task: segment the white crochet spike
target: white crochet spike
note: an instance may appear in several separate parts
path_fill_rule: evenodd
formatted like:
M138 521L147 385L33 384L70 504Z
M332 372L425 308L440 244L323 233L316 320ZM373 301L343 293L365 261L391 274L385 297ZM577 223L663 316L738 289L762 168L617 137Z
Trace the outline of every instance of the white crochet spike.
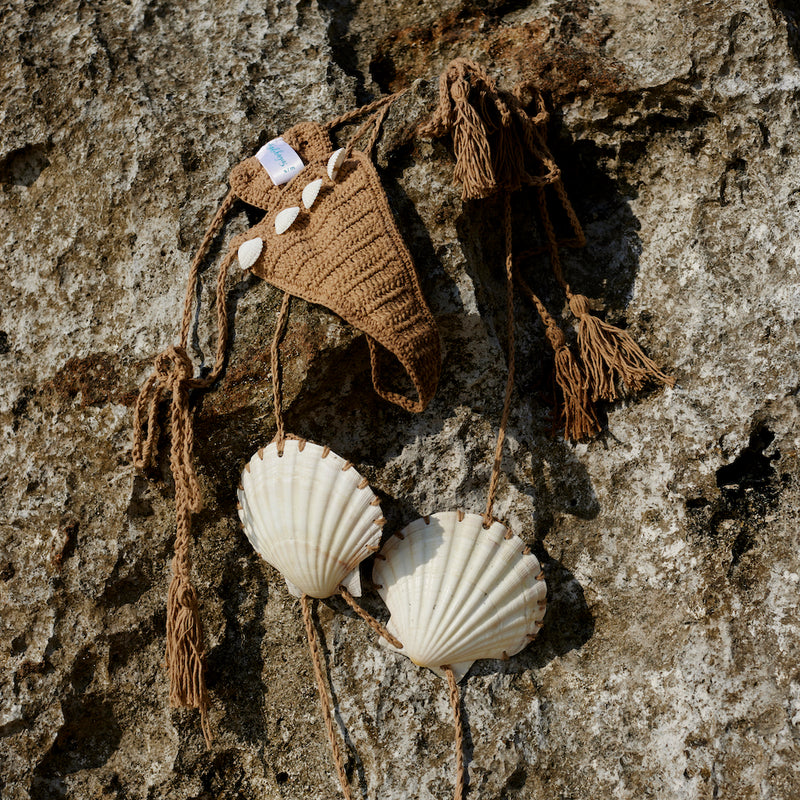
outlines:
M507 658L522 650L537 633L545 612L546 587L538 560L529 551L522 540L497 521L484 530L482 515L468 513L460 521L458 512L441 512L411 523L397 536L390 538L381 551L384 560L377 560L373 569L373 578L391 614L387 629L403 643L402 652L415 663L442 675L442 666L450 666L460 681L475 660L485 658Z
M260 238L254 238L243 243L238 250L238 258L239 264L242 270L249 269L256 261L262 252L263 246L263 240Z
M292 594L323 598L333 595L342 583L355 597L361 594L359 563L376 551L380 542L383 520L377 499L360 474L341 457L316 444L287 439L281 457L274 443L256 453L245 468L238 493L239 513L246 535L258 554L282 573Z
M305 186L302 192L302 201L306 209L310 210L316 200L323 182L323 179L318 179L311 182Z
M345 158L345 148L341 148L333 152L328 161L327 170L328 175L331 180L335 180L338 172Z
M292 207L286 208L279 212L275 219L275 228L276 234L282 234L293 224L299 214L300 209L297 205Z

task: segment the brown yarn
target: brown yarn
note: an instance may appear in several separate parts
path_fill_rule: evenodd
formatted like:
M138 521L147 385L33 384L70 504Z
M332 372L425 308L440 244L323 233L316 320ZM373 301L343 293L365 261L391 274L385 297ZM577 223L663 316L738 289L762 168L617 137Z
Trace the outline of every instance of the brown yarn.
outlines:
M378 110L375 114L367 118L350 138L345 149L345 158L350 156L356 144L371 127L373 132L362 152L371 157L372 151L382 128L382 124L392 102L403 94L404 90L376 101L355 111L359 112L356 117L373 110ZM330 130L342 121L341 117L326 125L327 129Z
M202 509L202 498L192 460L193 440L193 424L189 401L190 390L208 386L216 380L223 367L227 343L227 316L225 296L225 281L234 256L229 254L220 265L216 290L217 344L215 364L207 378L193 378L194 368L186 349L191 321L191 312L201 263L235 201L235 196L229 192L216 213L192 262L184 305L179 345L170 347L156 357L154 370L141 389L134 410L133 464L140 470L155 464L159 434L158 409L162 399L168 398L171 406L170 423L171 442L170 464L175 484L176 530L172 568L173 575L167 597L166 658L170 679L170 701L173 706L195 708L200 711L201 727L208 748L213 739L207 713L209 702L204 678L205 657L197 594L191 582L191 515Z
M507 376L503 409L497 438L483 526L489 528L493 520L493 506L501 472L502 452L511 405L511 396L513 391L515 371L515 348L513 255L512 242L513 235L512 226L510 193L506 193L503 198L504 206L504 227L506 256L505 260L506 278L508 358L507 367Z
M324 680L320 653L314 628L308 596L303 594L300 599L301 608L307 636L322 712L325 727L340 784L346 800L352 800L352 796L343 759L335 732L333 716Z
M344 586L340 586L339 589L341 595L347 603L376 633L397 649L402 649L403 645L398 639L388 632L386 628L359 605L353 596Z
M551 266L557 281L567 296L571 311L579 321L578 332L578 343L593 401L600 399L611 401L618 399L617 380L621 380L629 393L638 391L650 382L660 382L666 385L674 385L674 378L667 375L647 356L627 332L599 319L591 313L588 299L582 295L572 293L571 288L563 276L556 234L549 213L544 188L539 188L538 195L540 214L546 237ZM560 182L556 185L561 191L562 206L574 215Z
M284 270L282 279L270 272L269 280L285 292L271 349L278 447L287 436L283 424L278 347L286 325L291 294L316 302L322 302L367 332L377 389L385 397L412 411L422 410L432 397L439 377L440 359L438 331L423 298L415 269L392 218L382 187L367 155L354 150L342 173L356 176L327 190L335 202L314 218L325 220L309 248L287 236L281 238L276 250L286 249L285 259L277 259ZM210 747L211 735L207 714L209 700L205 686L203 636L196 591L191 583L191 515L202 507L202 498L192 460L193 432L190 391L213 385L224 367L228 339L225 282L240 243L253 235L236 238L220 266L216 286L217 344L214 365L205 378L195 378L193 364L187 350L200 267L237 198L263 209L275 211L287 197L284 187L274 187L258 160L251 157L232 170L231 189L214 216L190 266L178 344L169 347L156 358L154 370L142 387L134 409L133 463L139 470L155 464L159 434L158 411L162 400L170 400L171 468L175 480L176 534L172 581L168 593L166 658L170 676L170 698L173 705L199 708L205 741ZM389 105L399 95L392 95L343 115L326 126L300 122L283 136L308 164L302 181L289 183L297 192L323 170L332 146L328 131L337 124L371 113L348 147L374 126L366 146L367 154L373 149ZM416 401L383 388L378 361L387 350L398 358L411 378L419 396ZM348 237L337 226L358 230ZM347 248L338 261L335 253L339 247ZM267 230L275 218L267 215ZM367 219L367 232L358 228ZM278 238L272 230L271 242Z
M585 438L598 432L599 426L592 400L616 398L615 382L618 378L632 391L651 381L672 382L641 350L630 335L592 316L582 295L573 295L563 276L558 250L559 246L579 247L585 245L585 236L562 182L560 171L547 145L546 128L548 116L541 93L529 83L519 84L513 94L501 91L479 65L464 58L454 60L440 78L439 104L430 122L420 128L421 135L436 136L451 134L456 161L454 181L461 184L463 199L484 198L499 192L511 193L524 186L535 187L546 245L523 252L522 257L548 252L556 279L567 295L572 310L579 318L578 343L583 364L570 351L563 334L538 297L526 286L526 290L543 322L548 340L554 350L555 380L562 393L565 436L571 439ZM568 219L573 234L561 240L557 238L547 207L546 188L551 187ZM533 116L526 113L523 97L529 93L537 109ZM490 514L498 462L496 449L487 520ZM528 169L526 157L533 163Z
M386 96L359 107L352 109L329 121L322 126L326 130L330 131L337 127L377 110L384 106L388 106L407 91L405 89L398 92ZM357 138L357 135L352 138Z
M280 342L284 334L288 317L291 297L290 293L284 293L277 319L276 327L271 346L271 369L273 389L274 413L276 424L276 432L275 439L279 453L283 454L283 444L286 437L282 409L282 392L281 369L279 353Z
M447 676L449 698L454 717L455 734L456 780L454 795L454 800L462 800L464 795L465 783L464 760L464 746L463 725L461 715L459 689L452 669L447 664L441 667Z
M375 389L383 398L411 412L423 411L433 396L439 379L441 355L437 327L423 296L414 264L399 232L379 178L369 155L378 137L383 120L396 94L344 115L325 126L303 122L282 135L306 163L304 170L291 182L276 188L256 158L250 158L233 168L230 185L237 196L267 212L261 222L232 241L232 250L251 239L261 238L263 249L250 271L287 293L325 306L367 334ZM327 163L333 149L328 131L336 124L349 121L368 112L372 112L344 148L346 157L334 181L327 176ZM414 386L416 399L389 388L385 383L385 362L392 357L401 364ZM276 234L274 224L278 212L289 207L301 208L298 218L283 234ZM319 196L310 210L305 209L301 199L303 187L317 178L323 181ZM354 149L356 143L372 129L364 151Z
M592 387L592 400L600 398L611 401L618 398L616 383L620 379L628 392L637 392L649 383L657 382L673 387L675 379L662 371L653 360L648 357L627 331L618 328L596 317L589 312L588 299L582 295L570 295L569 300L570 311L579 319L578 342Z
M502 191L513 192L523 185L540 186L552 183L559 178L560 172L548 150L541 148L541 133L548 118L541 95L535 91L540 111L532 118L527 114L518 96L500 91L495 82L477 63L465 58L456 58L439 78L439 103L430 121L419 128L420 135L435 138L450 134L456 159L453 182L462 184L462 199L481 199ZM526 168L523 146L529 150L538 166L543 168L543 174L532 173Z
M580 362L573 354L566 342L565 335L543 304L517 270L515 276L523 291L530 299L536 309L545 328L546 337L554 352L554 360L555 380L562 392L563 398L562 412L565 434L565 438L577 441L593 436L601 429L589 390L588 382Z

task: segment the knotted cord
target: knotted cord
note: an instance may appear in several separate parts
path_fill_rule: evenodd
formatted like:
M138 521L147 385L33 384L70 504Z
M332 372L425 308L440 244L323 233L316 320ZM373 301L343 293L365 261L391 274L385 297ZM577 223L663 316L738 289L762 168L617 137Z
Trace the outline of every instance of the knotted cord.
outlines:
M613 400L618 397L616 385L620 380L629 391L636 391L649 382L674 383L639 347L629 334L591 315L586 297L573 293L563 275L558 246L584 246L585 236L562 182L561 173L546 143L547 113L541 93L529 83L518 84L513 94L501 91L479 65L465 58L455 59L440 77L440 101L430 121L419 129L422 135L437 137L450 133L455 157L454 182L462 185L462 199L481 199L500 193L507 195L527 185L535 189L546 246L525 252L524 257L547 251L556 280L566 295L572 312L578 321L579 360L574 356L553 317L512 266L512 271L533 303L545 327L546 337L554 352L555 380L563 395L563 414L566 439L580 440L600 431L593 401L600 399ZM547 208L546 187L551 187L567 216L573 235L559 242ZM497 446L486 514L488 524L497 481L498 451ZM532 117L526 111L522 96L530 91L538 109ZM509 372L513 372L513 355L509 345ZM525 150L533 162L533 172L528 169ZM504 425L501 420L498 442L504 438ZM504 200L506 226L511 215ZM510 249L506 232L506 260Z
M176 534L172 564L172 578L167 597L166 658L170 679L170 701L173 706L198 708L201 718L201 728L208 748L213 739L207 714L209 703L205 680L205 656L198 598L191 580L191 515L202 509L202 497L192 459L194 432L190 400L190 390L210 386L222 372L227 346L227 316L225 284L235 253L229 252L220 264L216 285L217 348L214 366L206 378L194 378L194 365L186 350L200 266L235 201L235 196L231 191L223 201L208 228L191 265L181 324L180 344L170 346L156 357L153 371L141 389L134 408L133 464L137 469L144 469L155 465L159 437L158 412L161 401L167 399L170 406L170 466L175 484Z

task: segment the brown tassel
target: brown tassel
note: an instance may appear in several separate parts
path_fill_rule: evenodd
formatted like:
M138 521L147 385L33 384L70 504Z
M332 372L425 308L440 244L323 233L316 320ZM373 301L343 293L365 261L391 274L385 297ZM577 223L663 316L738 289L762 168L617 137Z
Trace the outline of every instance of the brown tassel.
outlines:
M565 438L575 442L592 436L599 432L600 427L589 391L588 380L582 367L566 343L566 337L537 295L532 290L519 272L515 270L515 278L536 309L545 328L546 336L555 354L554 364L555 380L563 395L563 413Z
M525 181L523 147L523 137L515 126L515 115L519 114L519 102L512 96L499 92L494 81L476 64L466 59L454 59L440 78L440 97L439 104L431 120L419 129L421 136L438 137L451 133L456 163L454 170L454 182L462 184L462 199L483 199L501 190L516 191Z
M555 380L563 395L564 437L569 440L578 441L594 436L601 429L589 392L587 379L581 366L566 343L564 334L550 318L551 323L546 327L547 337L555 353Z
M206 744L210 747L212 737L207 716L208 700L204 677L204 660L202 628L199 616L197 595L190 581L191 561L190 555L191 515L202 508L202 497L192 462L193 429L189 400L190 389L203 383L193 378L193 365L183 346L172 346L157 357L154 372L143 387L136 404L134 419L134 463L139 468L145 468L155 463L158 432L157 419L158 405L164 395L171 394L171 438L170 462L175 484L176 508L176 536L172 566L173 576L168 592L166 657L170 678L170 699L173 706L195 708L200 711L202 729Z
M592 400L602 399L612 401L618 398L616 383L620 379L628 392L637 392L650 382L658 382L672 386L676 380L663 372L643 351L627 332L605 322L591 314L587 298L582 295L570 295L569 302L571 311L579 319L578 342L591 390Z
M454 104L455 117L452 133L453 146L457 164L454 169L454 181L462 184L462 199L476 199L488 197L497 190L492 158L492 153L485 126L479 114L469 102L470 85L467 80L462 78L454 82L451 88L451 94Z
M207 714L209 703L204 676L204 657L203 632L199 614L197 593L183 570L181 553L177 551L173 561L173 577L169 588L167 604L167 625L166 659L170 680L170 702L175 707L197 708L200 713L201 727L207 747L212 743L212 736Z

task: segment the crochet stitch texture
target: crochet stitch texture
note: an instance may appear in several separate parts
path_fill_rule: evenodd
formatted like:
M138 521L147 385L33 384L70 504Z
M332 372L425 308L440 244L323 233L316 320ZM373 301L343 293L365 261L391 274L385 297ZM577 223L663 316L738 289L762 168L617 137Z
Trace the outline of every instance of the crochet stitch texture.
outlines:
M441 360L439 337L435 322L424 298L414 264L399 232L376 171L368 155L352 149L332 181L328 176L326 165L333 148L325 127L306 121L285 132L282 137L306 161L306 168L285 185L276 188L255 156L246 160L233 169L230 179L232 191L243 200L267 212L258 224L232 241L232 249L256 237L264 241L263 249L250 271L284 291L308 301L324 305L367 334L375 388L380 396L412 412L422 411L433 397L439 377ZM410 398L385 386L384 369L393 355L405 369L416 391L417 399ZM282 234L275 233L275 218L281 210L295 206L302 208L296 220ZM318 198L310 210L302 207L301 195L304 187L316 179L324 180Z

